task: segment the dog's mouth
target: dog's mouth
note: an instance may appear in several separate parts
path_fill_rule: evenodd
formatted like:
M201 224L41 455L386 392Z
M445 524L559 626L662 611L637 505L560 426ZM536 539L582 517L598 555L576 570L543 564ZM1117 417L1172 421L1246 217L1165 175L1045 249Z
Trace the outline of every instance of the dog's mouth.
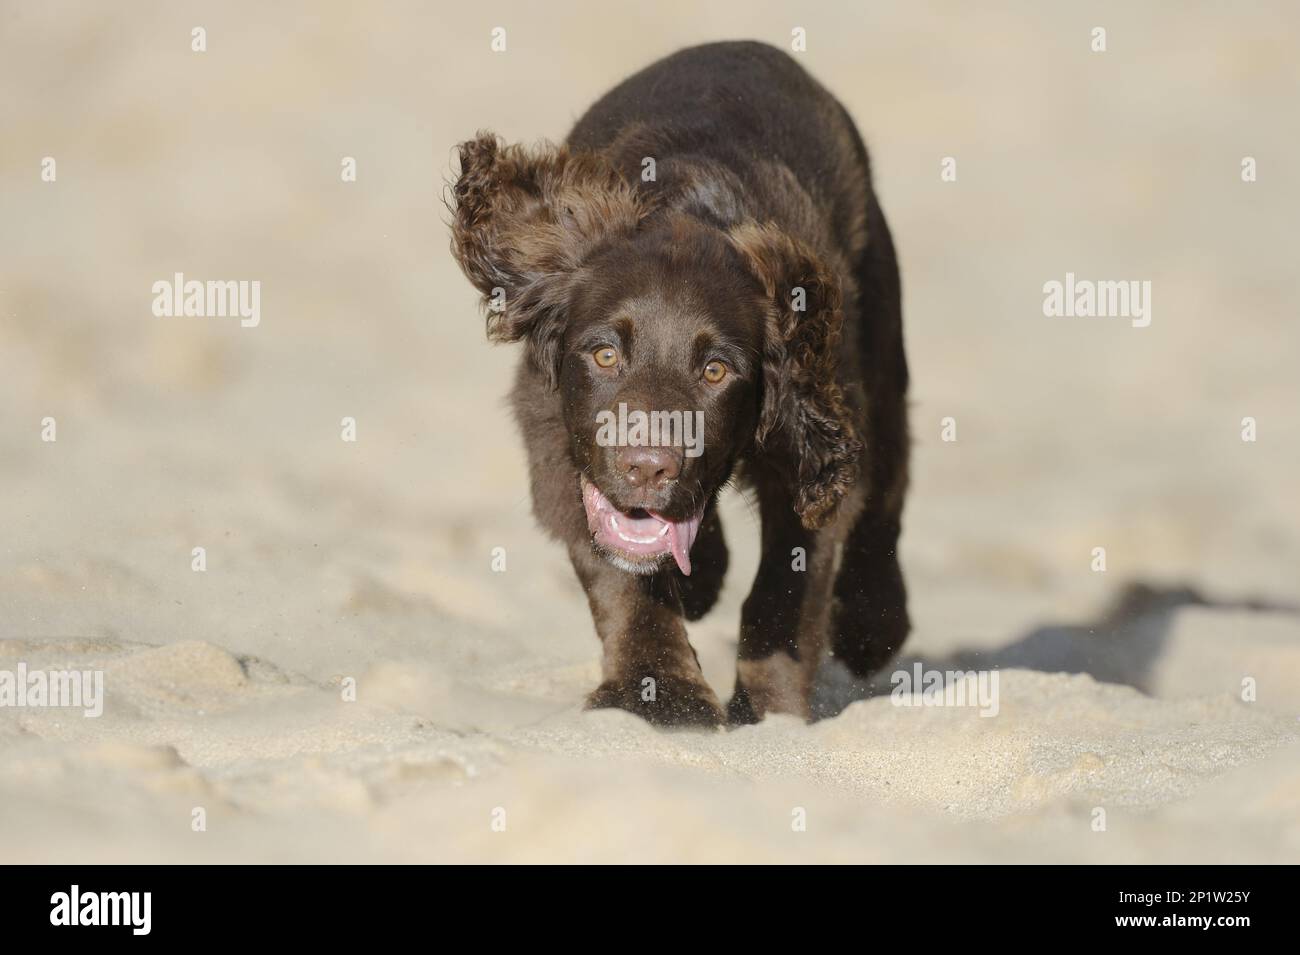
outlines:
M589 528L597 545L606 550L637 559L659 557L670 554L683 574L689 576L691 572L690 551L697 536L703 515L702 511L683 521L674 521L656 512L642 509L623 511L613 505L597 487L583 475L580 482Z

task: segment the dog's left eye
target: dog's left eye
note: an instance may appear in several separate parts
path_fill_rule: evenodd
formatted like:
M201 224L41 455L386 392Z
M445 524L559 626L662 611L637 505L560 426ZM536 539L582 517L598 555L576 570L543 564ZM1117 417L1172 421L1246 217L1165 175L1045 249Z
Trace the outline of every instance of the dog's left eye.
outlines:
M618 362L619 358L619 354L617 350L611 347L603 347L593 351L593 359L598 366L602 368L613 368Z
M711 361L705 366L703 376L706 381L711 384L718 384L727 376L727 366L723 363L719 361Z

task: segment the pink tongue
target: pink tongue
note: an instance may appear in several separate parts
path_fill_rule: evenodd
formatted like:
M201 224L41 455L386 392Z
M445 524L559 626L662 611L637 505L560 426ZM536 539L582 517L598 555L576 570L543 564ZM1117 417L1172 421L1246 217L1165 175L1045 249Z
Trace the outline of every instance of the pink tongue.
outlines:
M683 528L678 524L674 522L669 524L668 537L672 554L681 572L688 577L691 573L691 567L689 553L689 545L683 546L682 537Z
M631 518L618 512L598 488L583 476L581 480L581 491L590 529L598 540L603 538L616 549L619 545L617 537L611 537L610 522L614 521L632 533L640 535L662 534L653 544L664 543L683 574L689 576L692 571L690 552L698 533L702 518L702 513L683 521L673 521L656 512L648 512L652 518ZM662 546L652 546L649 550L641 549L638 553L663 553ZM667 526L666 531L654 526L656 522ZM642 546L653 542L643 540Z
M672 522L655 513L654 516L668 524L667 537L673 557L683 575L690 576L692 569L690 559L690 551L697 533L699 525L699 518L693 518L684 522Z

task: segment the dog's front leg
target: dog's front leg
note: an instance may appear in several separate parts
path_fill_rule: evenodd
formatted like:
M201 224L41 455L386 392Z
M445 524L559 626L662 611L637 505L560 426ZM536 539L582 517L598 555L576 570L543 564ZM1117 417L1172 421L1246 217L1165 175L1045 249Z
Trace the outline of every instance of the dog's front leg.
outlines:
M753 586L742 607L735 691L727 707L729 722L736 724L755 723L769 713L783 713L810 719L810 703L817 667L824 653L832 595L834 551L833 531L810 531L802 526L786 493L768 483L757 488L763 527L760 563Z
M637 714L653 724L711 726L721 725L725 717L718 698L705 681L695 653L688 640L680 602L667 571L645 577L624 572L593 553L589 547L575 546L570 551L574 567L585 589L595 625L603 646L602 683L587 699L588 708L621 708Z

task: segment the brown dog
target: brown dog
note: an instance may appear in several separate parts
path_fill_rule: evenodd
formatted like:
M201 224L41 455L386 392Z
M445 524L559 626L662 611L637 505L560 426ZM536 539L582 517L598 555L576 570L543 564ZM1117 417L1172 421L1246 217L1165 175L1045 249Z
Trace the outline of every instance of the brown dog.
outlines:
M891 237L872 190L867 152L845 109L788 56L762 44L739 42L686 49L635 74L597 102L576 125L564 147L508 147L487 133L463 144L454 195L452 252L487 303L489 338L526 343L512 398L528 451L535 514L544 528L567 545L603 644L603 682L589 697L590 707L622 707L662 724L752 722L773 711L809 716L814 674L827 650L859 675L879 668L899 648L909 630L904 587L895 552L907 479L906 364L902 341L899 280ZM725 712L703 677L682 620L700 618L715 602L728 561L715 499L733 479L753 494L763 521L758 577L743 606L735 692Z

